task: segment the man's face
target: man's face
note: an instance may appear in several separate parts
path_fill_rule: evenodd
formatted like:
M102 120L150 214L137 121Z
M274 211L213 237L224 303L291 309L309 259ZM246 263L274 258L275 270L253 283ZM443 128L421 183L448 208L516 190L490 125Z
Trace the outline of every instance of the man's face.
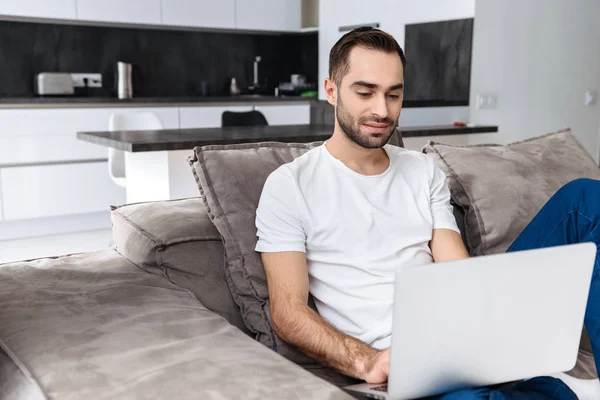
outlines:
M381 148L387 143L396 127L402 108L403 84L403 66L398 54L367 49L360 47L355 47L350 51L348 72L337 87L336 108L336 118L340 127L350 140L365 148Z

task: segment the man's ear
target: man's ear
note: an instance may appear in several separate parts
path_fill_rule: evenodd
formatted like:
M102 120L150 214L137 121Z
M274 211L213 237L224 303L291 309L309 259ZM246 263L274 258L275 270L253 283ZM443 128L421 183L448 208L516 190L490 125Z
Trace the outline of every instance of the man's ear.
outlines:
M334 106L338 105L337 104L337 86L330 78L326 78L324 84L324 88L328 103Z

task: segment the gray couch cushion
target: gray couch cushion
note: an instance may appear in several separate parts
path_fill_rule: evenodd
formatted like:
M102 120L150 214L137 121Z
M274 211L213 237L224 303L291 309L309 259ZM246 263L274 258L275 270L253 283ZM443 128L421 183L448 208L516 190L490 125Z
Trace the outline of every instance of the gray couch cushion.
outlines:
M554 193L563 185L574 179L583 177L600 179L600 170L593 160L568 129L506 145L495 144L464 146L452 146L430 141L424 146L423 151L435 158L447 177L456 218L469 251L472 256L505 252L514 240ZM577 366L568 374L583 379L593 379L597 376L587 332L583 330Z
M46 400L44 392L32 376L30 370L24 365L20 361L14 354L9 355L3 347L1 340L0 343L0 399L29 400Z
M249 332L233 299L225 278L223 247L220 235L208 217L202 200L197 198L134 204L112 208L111 216L113 223L113 239L117 251L134 263L149 272L161 275L178 285L191 291L204 306L222 316L235 326L247 333Z
M200 304L189 291L180 288L161 277L144 272L112 249L99 252L3 265L0 272L0 341L14 359L27 368L47 398L60 399L350 399L346 393L264 347Z
M600 170L588 153L582 147L569 130L562 130L554 133L507 145L497 145L451 146L430 141L422 150L436 158L438 164L446 174L453 201L465 213L465 233L469 249L472 255L494 254L506 251L510 245L551 196L563 185L574 179L583 177L600 179Z

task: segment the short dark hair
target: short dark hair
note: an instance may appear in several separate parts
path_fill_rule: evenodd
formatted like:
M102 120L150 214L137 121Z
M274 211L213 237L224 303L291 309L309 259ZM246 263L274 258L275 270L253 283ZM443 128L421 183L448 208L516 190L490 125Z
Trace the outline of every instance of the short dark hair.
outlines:
M342 79L348 73L349 63L348 59L350 52L353 48L358 46L373 50L377 50L389 53L397 52L405 69L406 65L406 59L403 50L393 36L379 29L368 26L365 26L356 28L342 36L331 49L329 57L329 76L338 86Z

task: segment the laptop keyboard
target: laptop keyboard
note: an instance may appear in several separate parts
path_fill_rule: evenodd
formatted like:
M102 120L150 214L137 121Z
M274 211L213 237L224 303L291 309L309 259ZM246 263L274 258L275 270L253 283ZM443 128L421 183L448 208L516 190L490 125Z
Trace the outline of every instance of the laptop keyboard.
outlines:
M376 387L371 388L370 390L385 392L387 392L388 388L388 387L387 383Z

